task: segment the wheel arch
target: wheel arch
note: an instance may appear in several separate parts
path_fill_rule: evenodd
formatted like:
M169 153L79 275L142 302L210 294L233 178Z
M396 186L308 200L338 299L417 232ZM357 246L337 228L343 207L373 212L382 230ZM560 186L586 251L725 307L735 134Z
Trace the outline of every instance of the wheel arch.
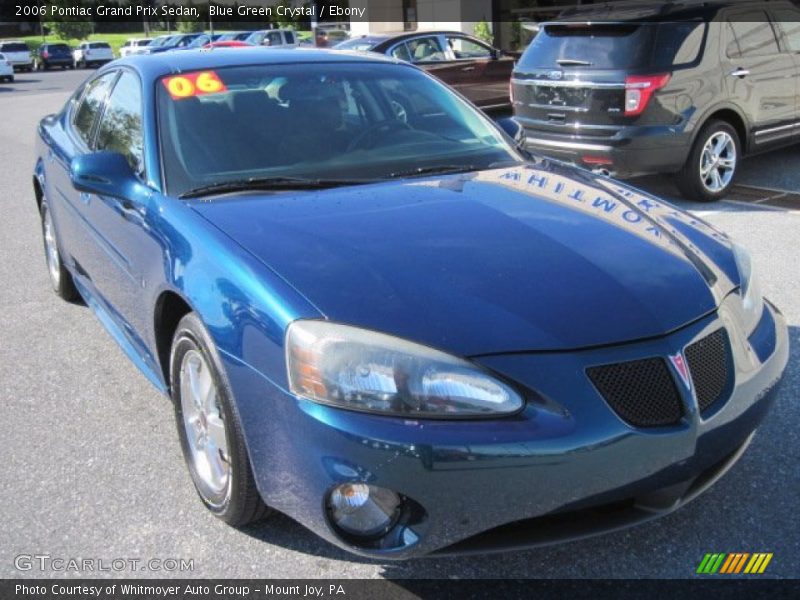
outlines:
M156 356L163 380L167 389L170 390L170 356L173 336L181 319L187 314L195 310L182 295L171 289L167 289L161 292L156 300L153 315L153 329L156 348Z
M733 127L739 136L740 148L743 154L747 154L749 146L749 126L744 116L736 108L731 105L723 105L715 108L711 110L698 121L699 125L695 130L692 141L692 147L696 142L698 137L708 123L715 120L719 120L727 123Z

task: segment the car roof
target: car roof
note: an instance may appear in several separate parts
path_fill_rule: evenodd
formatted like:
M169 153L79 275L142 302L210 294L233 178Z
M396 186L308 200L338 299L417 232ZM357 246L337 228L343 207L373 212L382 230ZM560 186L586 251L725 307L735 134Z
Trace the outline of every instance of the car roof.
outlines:
M373 63L406 64L398 60L385 56L317 48L266 49L255 46L251 48L239 48L235 51L199 49L173 53L162 53L150 55L134 55L114 61L100 71L124 65L131 67L139 73L143 79L152 80L170 74L207 69L254 65L319 63Z

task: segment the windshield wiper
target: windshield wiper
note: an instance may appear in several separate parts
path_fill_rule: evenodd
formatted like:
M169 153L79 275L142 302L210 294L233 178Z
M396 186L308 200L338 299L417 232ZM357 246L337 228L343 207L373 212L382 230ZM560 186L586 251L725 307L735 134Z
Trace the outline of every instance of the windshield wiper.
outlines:
M558 59L556 62L561 66L592 66L593 63L589 61L573 59Z
M251 190L280 190L303 189L323 189L351 185L370 184L370 180L357 179L353 180L343 179L319 179L296 177L287 177L252 178L220 182L191 189L180 194L178 198L194 198L209 195Z
M393 172L388 175L388 178L398 178L418 176L434 174L442 174L461 173L479 170L481 168L474 165L441 165L439 166L431 166L421 167L400 171Z

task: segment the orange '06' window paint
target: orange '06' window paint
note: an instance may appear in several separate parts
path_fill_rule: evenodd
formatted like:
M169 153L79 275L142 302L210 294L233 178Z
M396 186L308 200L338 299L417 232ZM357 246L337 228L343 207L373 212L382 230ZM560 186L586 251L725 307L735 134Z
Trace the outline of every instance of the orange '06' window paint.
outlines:
M172 99L175 100L202 95L226 92L227 88L217 74L213 71L201 71L199 72L189 73L167 77L162 80Z

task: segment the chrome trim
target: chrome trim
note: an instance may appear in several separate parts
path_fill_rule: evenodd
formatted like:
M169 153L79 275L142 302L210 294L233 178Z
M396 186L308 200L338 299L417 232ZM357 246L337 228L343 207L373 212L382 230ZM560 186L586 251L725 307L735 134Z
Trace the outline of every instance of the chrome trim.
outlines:
M800 122L797 123L766 129L755 132L754 136L757 138L760 136L773 134L784 131L789 131L789 135L796 129L800 130ZM756 139L756 143L762 143Z
M604 145L591 144L567 142L536 139L532 140L528 138L525 143L526 147L549 147L558 149L575 150L585 150L599 152L608 152L612 151L613 147Z
M592 89L625 89L626 84L622 82L613 83L609 82L600 82L569 80L553 80L527 79L511 78L511 84L544 86L553 87L582 87Z
M552 105L531 103L515 102L515 105L520 106L526 106L532 108L554 111L581 112L580 113L590 112L588 107L572 107L556 105Z

